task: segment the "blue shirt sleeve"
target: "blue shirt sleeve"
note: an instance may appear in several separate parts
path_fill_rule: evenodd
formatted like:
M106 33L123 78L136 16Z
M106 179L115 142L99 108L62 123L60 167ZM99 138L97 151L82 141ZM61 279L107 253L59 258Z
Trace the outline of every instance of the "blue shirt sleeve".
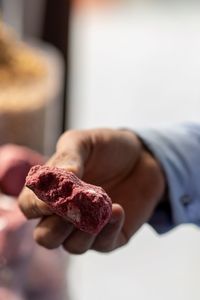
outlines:
M168 186L169 208L160 205L156 210L149 223L154 227L157 232L162 233L166 232L179 224L188 223L192 223L200 226L200 124L191 123L170 127L172 128L146 129L136 130L136 132L139 137L160 163L165 173Z

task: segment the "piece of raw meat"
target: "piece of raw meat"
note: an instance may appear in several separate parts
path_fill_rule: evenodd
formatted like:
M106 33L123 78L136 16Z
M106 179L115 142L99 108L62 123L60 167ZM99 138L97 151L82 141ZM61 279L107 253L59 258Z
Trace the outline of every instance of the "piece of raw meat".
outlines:
M26 179L26 186L34 192L38 198L47 203L53 212L62 217L70 221L78 228L83 231L93 234L99 233L109 220L112 212L112 203L110 198L102 188L84 182L77 177L72 173L60 168L36 165L36 166L32 167Z

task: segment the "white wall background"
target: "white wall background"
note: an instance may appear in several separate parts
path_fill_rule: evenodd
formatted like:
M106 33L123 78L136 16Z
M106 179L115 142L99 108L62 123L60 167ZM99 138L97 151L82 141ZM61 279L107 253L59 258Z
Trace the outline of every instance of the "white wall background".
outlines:
M100 12L74 13L71 37L71 79L69 119L71 128L82 128L98 126L130 127L151 125L186 120L200 120L200 6L182 5L138 6L129 4L125 9L121 7L110 11ZM127 247L108 255L102 255L92 252L80 257L73 257L71 264L71 272L69 277L72 285L72 299L77 300L161 300L200 300L200 232L193 226L181 227L159 238L149 227L144 226Z

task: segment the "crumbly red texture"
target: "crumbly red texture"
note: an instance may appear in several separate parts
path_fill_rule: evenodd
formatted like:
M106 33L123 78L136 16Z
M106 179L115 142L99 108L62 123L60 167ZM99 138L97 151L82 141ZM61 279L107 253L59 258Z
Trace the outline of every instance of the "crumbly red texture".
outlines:
M70 221L78 228L83 231L93 234L99 233L109 220L112 212L112 203L110 198L102 188L100 187L85 183L72 173L60 168L36 165L36 166L32 167L26 179L26 186L34 192L38 198L47 203L54 213Z
M0 190L4 193L8 195L14 196L18 196L22 189L25 183L25 179L31 167L37 164L44 164L44 158L40 154L25 147L18 146L16 145L8 144L0 147Z

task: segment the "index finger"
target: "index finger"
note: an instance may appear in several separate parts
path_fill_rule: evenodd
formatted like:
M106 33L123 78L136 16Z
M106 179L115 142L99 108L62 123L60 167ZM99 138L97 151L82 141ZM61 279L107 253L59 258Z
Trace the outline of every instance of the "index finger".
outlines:
M82 177L84 169L84 164L87 159L89 155L89 151L90 147L86 146L89 144L84 142L88 140L86 134L83 138L84 133L77 131L69 131L62 135L58 143L57 147L57 151L50 159L47 163L47 165L57 167L63 168L76 174L77 176ZM50 208L42 201L38 199L32 191L25 187L20 195L18 200L19 206L24 214L28 219L39 218L44 216L48 216L53 214Z
M44 202L37 198L33 192L26 187L24 187L24 188L20 195L18 199L18 203L21 210L26 217L26 218L30 219L37 218L45 216L48 216L53 214L49 207Z

